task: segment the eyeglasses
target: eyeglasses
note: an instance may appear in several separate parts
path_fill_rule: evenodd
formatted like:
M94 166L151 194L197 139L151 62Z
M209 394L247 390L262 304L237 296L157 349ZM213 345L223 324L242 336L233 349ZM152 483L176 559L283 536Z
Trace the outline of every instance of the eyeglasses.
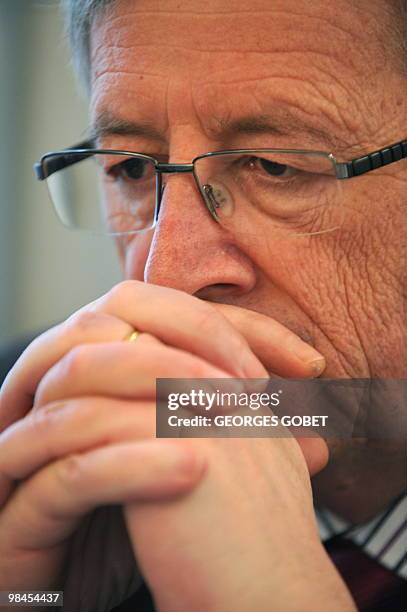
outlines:
M332 154L319 151L276 149L242 149L218 151L200 155L187 164L162 162L150 156L135 152L93 148L93 141L86 141L68 149L45 154L34 167L38 180L46 180L50 196L59 219L64 225L74 229L83 229L111 235L133 234L153 228L157 222L161 201L170 173L191 173L202 199L213 219L232 230L246 225L248 208L260 210L271 218L290 221L313 208L326 205L338 180L354 178L407 157L407 139L393 145L346 162L338 162Z

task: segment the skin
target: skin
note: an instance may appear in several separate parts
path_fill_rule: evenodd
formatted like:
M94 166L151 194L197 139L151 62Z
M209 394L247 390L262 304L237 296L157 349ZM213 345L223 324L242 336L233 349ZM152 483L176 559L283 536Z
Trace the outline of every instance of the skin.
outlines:
M118 244L126 279L131 279L36 341L16 365L0 393L0 418L4 432L0 447L1 532L8 535L0 556L0 585L22 584L54 586L69 577L68 548L87 512L109 502L123 505L126 525L134 552L161 611L279 609L311 609L317 600L322 609L354 610L351 599L320 544L313 515L310 477L327 463L327 448L323 440L177 440L170 444L153 439L152 406L156 376L264 376L268 373L303 378L320 374L329 377L405 377L407 368L405 328L406 168L404 161L338 186L324 215L313 212L294 222L303 235L338 227L329 233L292 237L292 230L250 210L245 233L232 236L211 219L190 177L172 176L167 184L156 231ZM243 3L191 2L181 12L177 3L138 2L117 2L110 16L98 19L92 31L91 122L108 111L126 120L153 124L160 138L131 135L104 135L100 145L168 156L174 162L188 162L199 153L229 147L288 147L328 149L343 160L400 140L404 135L406 82L386 49L382 29L389 19L377 1L362 7L346 2L271 2ZM345 507L352 518L366 511L359 496L360 482L373 480L379 504L385 504L406 485L397 471L405 446L384 460L366 461L376 453L361 442L350 449L345 444L332 447L334 463L321 474L317 493L335 509ZM246 115L269 115L283 127L304 120L309 126L292 134L224 132L225 123L242 117L242 108ZM135 326L144 332L134 344L122 343ZM394 477L392 487L382 485L388 470ZM38 433L38 447L28 443L33 430ZM312 365L322 354L325 360L317 372ZM238 588L243 582L249 586L243 595ZM123 465L135 466L127 477ZM371 503L369 513L380 509Z
M301 377L312 376L312 368L302 360L315 359L316 353L285 328L269 318L229 306L217 308L177 290L126 281L60 325L39 337L18 361L1 390L0 403L3 433L0 442L0 529L1 537L0 585L9 588L53 588L64 585L66 606L71 609L100 605L100 575L107 591L116 603L128 597L130 582L136 571L119 515L112 514L108 534L102 515L90 515L91 533L86 516L99 505L124 504L128 532L140 564L154 587L160 610L173 610L174 602L166 599L165 592L178 596L177 609L200 608L219 610L238 605L242 611L260 595L248 593L248 602L235 602L236 591L233 581L226 590L213 580L220 577L213 564L214 577L204 571L221 541L216 530L210 529L212 544L198 565L193 563L194 539L181 530L180 535L188 544L176 562L180 573L171 590L167 590L169 574L163 569L174 565L173 553L169 547L158 566L153 559L162 548L154 522L163 520L159 515L147 512L151 519L138 521L137 513L147 511L151 503L159 500L162 512L168 499L181 499L210 472L206 487L175 513L176 520L193 528L190 512L197 520L196 503L206 517L200 496L225 519L222 494L230 506L237 492L222 485L224 474L240 469L235 457L251 459L246 470L247 484L263 483L255 495L261 497L270 477L287 480L293 501L292 511L300 516L290 516L284 506L285 529L291 531L294 524L315 562L305 571L290 573L302 598L305 584L316 572L325 571L326 581L318 586L318 596L327 597L338 592L338 604L352 608L348 595L320 546L313 518L309 475L318 472L327 462L327 449L322 439L276 439L274 444L253 445L253 440L218 440L213 449L211 441L155 440L155 377L264 377L267 371L249 347L254 345L268 369ZM99 561L99 531L103 530L113 554ZM135 343L123 342L141 322L145 330ZM200 576L192 593L184 588L183 576ZM235 527L229 534L232 546L240 545L235 541L242 517L234 516ZM101 570L97 580L85 578L96 564ZM259 564L267 551L254 551ZM79 597L86 583L86 605ZM83 551L70 558L70 548ZM261 343L265 335L272 340L272 344ZM156 538L148 545L150 529ZM237 326L247 334L247 340L237 330ZM267 600L270 595L267 590L260 594ZM174 319L172 310L184 315ZM268 473L257 474L259 465ZM269 490L272 506L277 501ZM278 597L286 598L284 588ZM136 533L142 523L146 529ZM265 514L262 523L269 524ZM118 562L120 573L114 571Z
M146 11L143 3L118 4L113 13L94 28L92 48L91 123L107 110L129 121L152 124L159 133L160 140L132 135L104 135L100 145L167 155L174 162L188 162L197 155L220 148L277 146L332 150L339 159L350 159L404 138L406 78L388 46L385 26L391 27L391 19L379 1L350 7L347 1L338 4L312 3L259 2L249 11L237 1L219 20L217 3L207 5L203 14L199 4L188 3L188 11L179 12L177 3L168 3L164 12L154 3ZM232 236L210 218L191 180L179 175L168 180L158 226L153 235L140 237L121 248L126 277L177 288L207 300L249 308L278 320L312 345L326 358L325 377L360 377L405 378L407 373L406 296L406 164L402 162L349 182L339 183L325 214L311 214L298 221L300 231L306 233L339 226L339 230L316 236L291 237L292 226L275 231L271 220L251 213L244 235ZM403 471L407 452L405 443L380 443L356 440L353 444L330 443L332 453L339 459L314 483L319 498L352 521L363 521L378 512L407 485ZM222 134L221 125L242 116L270 115L276 123L289 124L292 117L309 123L307 132L282 136L274 132L263 134ZM366 483L375 480L374 497L365 494ZM244 46L235 43L238 31L244 31ZM392 460L381 463L383 452ZM157 39L167 48L164 55Z
M341 10L338 5L327 10L313 8L307 22L307 3L296 3L298 15L276 1L267 11L261 2L261 14L244 10L225 14L217 31L216 3L201 14L197 5L177 17L177 4L169 2L168 11L148 16L142 3L132 4L131 11L120 4L107 23L102 23L93 36L91 116L93 122L104 110L113 109L129 120L151 122L162 135L163 143L115 136L101 140L103 145L127 145L154 154L169 154L173 162L189 161L196 155L229 145L262 146L302 146L326 148L326 143L296 134L291 139L268 135L232 135L227 140L218 135L220 122L244 115L294 113L312 120L312 128L324 130L341 144L334 151L342 159L402 138L403 134L402 92L407 88L402 78L374 62L368 69L379 44L368 44L371 35L358 29L358 12L345 11L336 28L331 23ZM334 219L324 225L335 226L341 218L342 230L313 239L277 240L274 246L268 227L237 239L226 235L220 226L213 223L188 179L176 175L167 186L160 222L151 242L135 239L124 257L126 276L156 284L171 286L206 299L252 308L277 319L319 348L327 360L326 377L403 376L407 373L405 325L405 260L404 215L406 172L404 163L341 185L341 206L328 212ZM246 53L236 52L235 28L241 26L244 19ZM377 5L364 15L379 31ZM376 337L391 316L392 328L377 344ZM343 63L343 48L351 44L351 61ZM320 221L314 220L303 231L318 231ZM323 26L325 37L315 40L316 29ZM199 17L199 25L191 32L187 25ZM155 43L156 37L164 41L165 55ZM220 47L214 55L196 50ZM332 49L332 35L342 43ZM358 258L365 262L366 271L357 265ZM289 51L279 52L282 39ZM113 52L122 45L126 47L112 58ZM383 289L378 297L373 290L379 286ZM374 91L380 78L382 89ZM256 40L256 52L249 51ZM382 88L390 93L383 99ZM299 56L307 58L300 65Z

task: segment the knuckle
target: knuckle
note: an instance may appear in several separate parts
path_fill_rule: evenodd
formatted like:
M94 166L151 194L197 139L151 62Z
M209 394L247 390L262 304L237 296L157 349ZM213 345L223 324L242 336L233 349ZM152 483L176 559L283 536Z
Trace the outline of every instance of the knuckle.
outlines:
M42 412L43 416L53 423L59 423L73 417L85 411L85 408L82 408L81 401L75 398L67 400L59 400L48 402L39 409L32 414L36 414L39 419Z
M189 374L191 378L212 378L212 373L208 364L201 360L197 359L192 359L189 365Z
M41 440L41 445L47 457L54 457L58 451L55 447L53 432L63 418L62 410L64 406L62 403L55 402L47 405L42 408L31 413L29 426L31 435L34 439Z
M63 357L59 363L59 373L64 378L74 378L82 376L90 368L90 362L91 348L86 345L80 345L73 348Z
M139 281L131 280L124 280L119 283L112 288L107 295L109 300L114 302L123 300L128 299L133 296L139 284Z
M39 384L35 392L34 401L34 405L35 411L29 414L33 414L37 412L37 410L41 408L52 401L52 389L53 383L55 379L55 374L58 366L53 366L46 374Z
M27 421L26 422L33 438L42 440L49 434L51 426L52 419L52 415L48 412L41 410L34 410L27 418L26 416Z
M47 404L40 409L32 411L26 418L28 420L29 426L34 436L41 436L44 434L48 434L53 424L61 419L61 410L64 406L62 402L52 402Z
M88 430L94 426L96 419L101 419L105 416L103 410L106 400L102 400L101 399L88 396L90 397L76 398L69 399L65 404L63 417L66 422L70 422L78 431L84 428Z
M56 474L57 478L64 488L68 488L70 490L80 489L83 485L86 478L86 463L83 456L77 453L76 454L72 454L55 463Z
M91 331L100 326L101 320L107 316L93 311L81 310L70 317L66 322L65 329L65 333L70 336L74 330L77 335L83 335Z

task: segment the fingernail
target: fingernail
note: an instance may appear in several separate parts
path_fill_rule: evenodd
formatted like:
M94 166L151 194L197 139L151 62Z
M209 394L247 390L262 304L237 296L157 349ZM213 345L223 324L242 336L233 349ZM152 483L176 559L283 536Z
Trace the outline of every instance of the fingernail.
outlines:
M326 363L324 358L319 358L309 363L310 368L314 376L317 377L323 372L326 366Z
M304 364L308 366L313 374L317 376L322 373L325 368L326 363L324 358L318 351L308 344L302 341L298 341L296 340L292 347L291 347L297 358L301 360Z

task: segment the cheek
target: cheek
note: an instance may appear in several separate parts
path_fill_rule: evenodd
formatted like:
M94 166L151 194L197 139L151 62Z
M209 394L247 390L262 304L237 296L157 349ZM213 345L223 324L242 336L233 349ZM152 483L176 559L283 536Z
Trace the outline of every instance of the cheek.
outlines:
M116 243L125 280L126 279L143 281L145 268L154 231L155 230L151 230L142 234L131 237L123 237L118 239Z

